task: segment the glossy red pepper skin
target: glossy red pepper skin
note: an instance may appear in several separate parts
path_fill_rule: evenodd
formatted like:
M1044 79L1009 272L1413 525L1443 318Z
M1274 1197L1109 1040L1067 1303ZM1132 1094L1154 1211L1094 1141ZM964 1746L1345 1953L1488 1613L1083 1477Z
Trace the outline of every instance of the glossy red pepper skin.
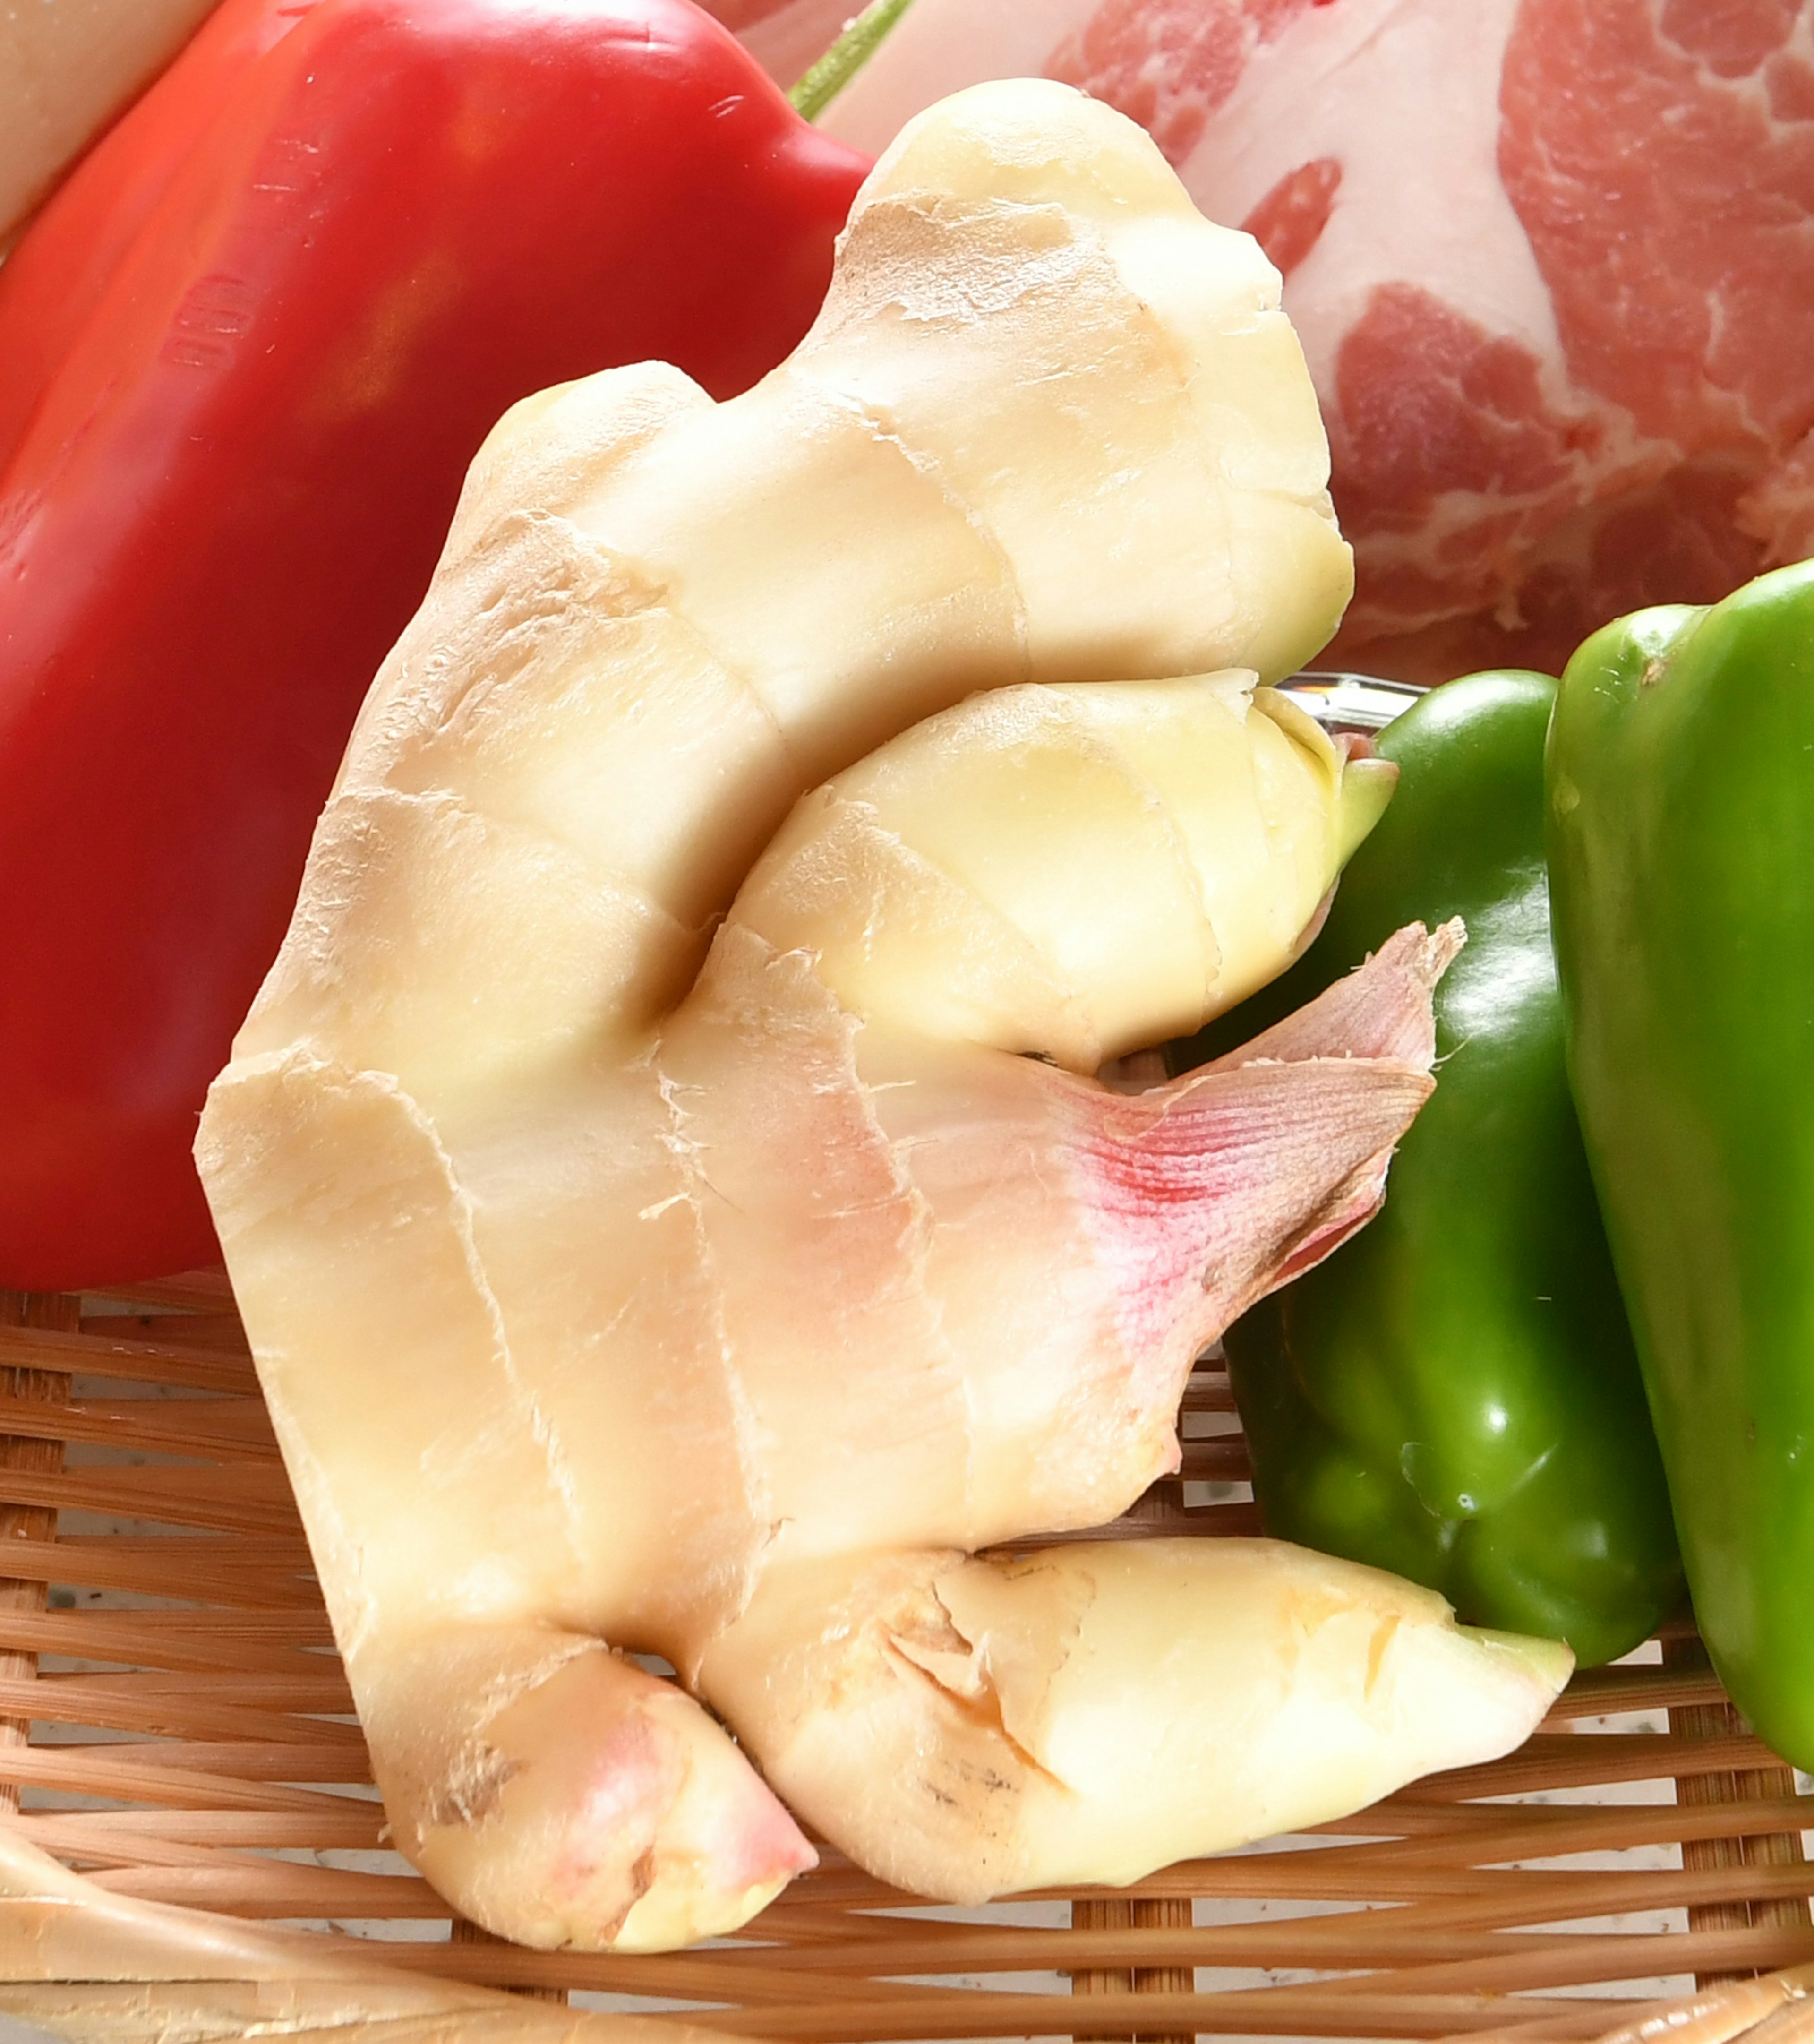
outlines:
M90 162L128 186L136 122L158 193L98 277L0 480L0 1284L46 1290L121 1281L194 1265L218 1253L189 1154L198 1110L286 927L311 831L368 681L424 588L468 461L499 413L527 392L619 362L669 359L721 397L746 386L791 351L823 296L832 246L866 162L806 128L728 35L684 0L320 0L267 47L244 18L181 58ZM28 350L10 323L42 321L62 224L105 211L79 179L40 216L21 248L17 298L0 291L0 367ZM163 94L213 101L211 118L174 166ZM216 63L220 95L197 92L191 63Z

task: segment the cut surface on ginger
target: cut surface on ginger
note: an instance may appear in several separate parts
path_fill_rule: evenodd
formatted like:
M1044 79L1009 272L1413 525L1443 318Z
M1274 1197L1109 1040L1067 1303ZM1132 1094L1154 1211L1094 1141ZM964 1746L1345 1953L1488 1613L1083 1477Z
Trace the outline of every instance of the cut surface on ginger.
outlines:
M198 1152L397 1840L459 1910L535 1944L653 1950L734 1930L813 1858L787 1807L886 1877L965 1898L1050 1877L1118 1879L1279 1820L1339 1814L1429 1765L1501 1750L1542 1713L1554 1667L1519 1681L1424 1601L1415 1621L1444 1682L1399 1682L1386 1727L1351 1679L1403 1599L1384 1579L1343 1577L1319 1685L1301 1694L1279 1642L1294 1624L1263 1548L1164 1568L1076 1544L1052 1574L965 1558L985 1545L1103 1523L1177 1462L1176 1404L1195 1354L1244 1305L1361 1225L1380 1200L1389 1154L1432 1085L1429 992L1460 934L1413 929L1244 1059L1133 1097L1091 1076L1105 1058L1197 1024L1283 967L1390 786L1267 691L1332 631L1349 587L1313 401L1272 274L1251 243L1198 218L1145 135L1067 88L1027 83L966 94L907 130L861 195L823 317L788 365L721 406L659 364L612 372L518 405L481 451L425 605L374 683L319 833L287 943L212 1095ZM1296 1801L1251 1782L1232 1704L1192 1707L1146 1662L1172 1628L1212 1664L1235 1611L1300 1732L1331 1754ZM1140 1754L1177 1753L1199 1727L1188 1800L1129 1785ZM975 1768L1029 1790L966 1802L950 1783Z

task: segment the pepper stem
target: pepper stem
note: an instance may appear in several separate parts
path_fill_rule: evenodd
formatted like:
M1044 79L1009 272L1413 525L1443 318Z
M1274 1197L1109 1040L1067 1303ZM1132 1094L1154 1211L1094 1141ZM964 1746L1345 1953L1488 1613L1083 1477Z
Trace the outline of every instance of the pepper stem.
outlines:
M846 25L842 35L787 94L795 110L807 121L815 120L861 69L908 7L912 0L874 0Z

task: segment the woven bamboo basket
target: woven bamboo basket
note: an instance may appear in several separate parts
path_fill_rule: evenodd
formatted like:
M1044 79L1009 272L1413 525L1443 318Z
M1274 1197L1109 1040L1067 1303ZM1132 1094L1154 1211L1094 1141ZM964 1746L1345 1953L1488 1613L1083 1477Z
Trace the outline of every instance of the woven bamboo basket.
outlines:
M0 1293L0 2011L109 2044L247 2034L570 2036L610 2020L582 2011L642 2007L673 2040L677 2021L778 2040L872 2040L1011 2037L1597 2038L1814 2038L1814 1872L1803 1859L1814 1799L1732 1710L1686 1619L1625 1664L1578 1675L1528 1746L1502 1761L1426 1780L1340 1825L1162 1873L1126 1891L1047 1894L960 1914L918 1905L830 1855L733 1941L661 1958L531 1953L463 1925L385 1844L364 1748L226 1279L206 1272L87 1299ZM1211 1365L1195 1374L1183 1405L1184 1466L1112 1529L1119 1536L1252 1532L1244 1454L1225 1376Z

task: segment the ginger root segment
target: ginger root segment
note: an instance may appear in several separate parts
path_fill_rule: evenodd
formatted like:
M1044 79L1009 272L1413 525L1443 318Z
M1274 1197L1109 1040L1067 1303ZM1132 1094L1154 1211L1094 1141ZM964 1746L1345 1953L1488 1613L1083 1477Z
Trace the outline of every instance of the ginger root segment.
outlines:
M860 196L823 317L787 366L723 405L659 364L610 372L519 405L481 451L425 605L375 682L318 832L290 935L205 1115L197 1151L397 1842L458 1909L533 1944L652 1950L734 1929L813 1857L748 1755L792 1777L800 1736L763 1702L764 1661L822 1651L824 1612L878 1565L1105 1521L1177 1461L1175 1405L1195 1353L1236 1311L1367 1218L1394 1143L1431 1086L1429 989L1459 935L1405 932L1363 973L1223 1069L1129 1099L1087 1076L1103 1058L1198 1022L1283 966L1388 786L1263 687L1322 644L1349 590L1311 388L1258 249L1198 217L1144 133L1059 85L987 86L932 110L901 136ZM915 1862L929 1892L968 1894L1053 1858L1087 1873L1103 1819L1083 1786L1073 1844L986 1848L980 1820ZM1424 1750L1455 1758L1452 1693L1404 1692L1398 1779ZM1213 1792L1153 1833L1156 1852L1229 1835ZM1141 1750L1168 1692L1129 1666L1125 1746ZM1099 1590L1140 1641L1138 1571ZM1470 1757L1505 1743L1509 1718L1483 1711ZM863 1853L834 1797L813 1821ZM665 1656L679 1682L648 1675L627 1654ZM1384 1777L1352 1769L1340 1799Z
M1383 1573L1275 1541L1194 1538L1075 1543L1002 1558L925 1553L869 1558L855 1567L774 1572L748 1615L713 1644L704 1672L705 1693L730 1706L780 1793L816 1823L834 1812L844 1849L892 1885L966 1904L1016 1889L1135 1881L1159 1867L1360 1809L1420 1774L1521 1743L1572 1669L1565 1645L1460 1628L1440 1596Z

